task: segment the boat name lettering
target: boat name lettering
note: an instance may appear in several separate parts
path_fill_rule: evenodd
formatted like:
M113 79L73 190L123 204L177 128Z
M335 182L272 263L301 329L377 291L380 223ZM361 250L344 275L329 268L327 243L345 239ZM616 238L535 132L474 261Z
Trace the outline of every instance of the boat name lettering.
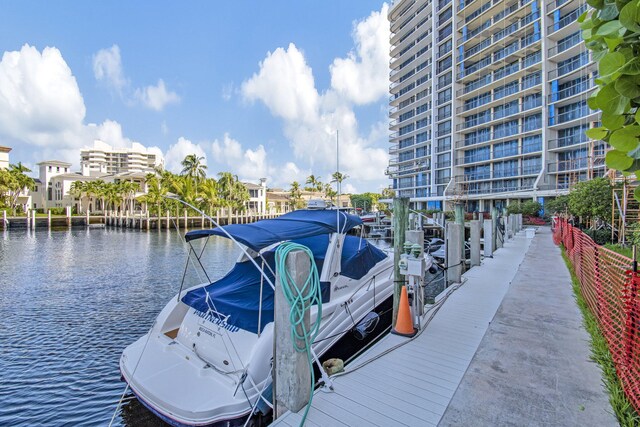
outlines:
M228 316L223 315L217 312L211 310L206 313L201 312L198 310L194 310L194 314L201 318L221 327L226 329L231 332L237 332L239 329L239 327L232 325L228 324L227 321Z
M333 290L335 292L339 290L341 290L349 287L347 286L349 285L338 286L336 285Z

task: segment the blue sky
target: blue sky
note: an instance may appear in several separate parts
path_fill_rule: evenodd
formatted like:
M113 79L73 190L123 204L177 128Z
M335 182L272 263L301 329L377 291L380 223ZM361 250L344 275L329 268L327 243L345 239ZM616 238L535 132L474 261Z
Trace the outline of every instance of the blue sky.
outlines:
M130 146L134 141L163 152L168 168L177 171L179 160L192 151L206 157L210 175L229 170L250 181L267 176L269 185L287 187L292 180L303 180L312 173L326 180L335 169L335 130L339 128L342 154L341 169L349 176L347 190L376 191L389 183L383 173L387 162L388 23L386 19L387 5L379 1L333 1L318 2L282 1L260 2L135 2L79 1L45 2L23 1L3 2L3 24L0 29L0 145L12 146L11 161L31 164L51 158L72 161L77 168L80 149L98 138L117 146Z

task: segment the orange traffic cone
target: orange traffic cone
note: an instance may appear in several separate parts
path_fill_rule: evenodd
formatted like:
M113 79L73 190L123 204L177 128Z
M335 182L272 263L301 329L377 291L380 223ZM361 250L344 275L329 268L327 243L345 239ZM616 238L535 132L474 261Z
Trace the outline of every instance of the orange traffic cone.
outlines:
M391 333L398 335L409 337L413 337L417 333L417 329L414 328L411 313L406 286L402 286L396 323L395 327L392 329Z

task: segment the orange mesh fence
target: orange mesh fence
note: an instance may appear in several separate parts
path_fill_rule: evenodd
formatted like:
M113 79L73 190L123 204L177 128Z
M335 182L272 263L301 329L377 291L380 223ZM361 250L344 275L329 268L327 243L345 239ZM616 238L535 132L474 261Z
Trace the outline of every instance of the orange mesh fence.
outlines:
M640 276L630 270L632 263L631 259L598 245L587 235L563 219L554 220L553 239L556 244L563 244L580 284L581 292L591 311L597 319L603 334L608 343L616 369L626 395L636 410L640 412L640 285Z

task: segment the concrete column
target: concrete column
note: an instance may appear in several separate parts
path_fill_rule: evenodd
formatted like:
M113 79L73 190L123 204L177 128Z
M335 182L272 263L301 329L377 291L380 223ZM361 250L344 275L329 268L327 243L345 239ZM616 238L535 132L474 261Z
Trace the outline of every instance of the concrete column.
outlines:
M71 216L71 208L72 207L68 206L66 208L66 218L68 226L71 227L72 223Z
M188 210L184 209L184 217L185 221L184 225L185 233L188 229L188 220L187 211Z
M170 226L170 214L169 210L167 210L166 217L166 229L169 230Z
M48 227L50 230L52 223L52 219L51 210L48 210Z
M219 210L216 210L216 224L220 224L219 220L220 220Z
M90 212L91 211L87 210L86 215L86 220L85 220L87 228L90 224Z
M495 248L494 243L492 225L491 221L485 221L483 225L484 241L484 254L485 258L492 257Z
M480 264L480 236L481 232L480 221L476 220L472 220L470 224L470 239L471 237L470 246L470 267L479 266Z
M447 261L448 285L455 283L460 283L462 271L461 258L462 250L460 244L462 241L463 226L457 223L449 222L446 226Z
M279 417L288 410L298 412L307 404L310 398L310 387L311 375L306 354L296 351L295 346L304 344L294 342L291 335L290 305L284 295L282 288L282 278L277 274L275 291L274 336L274 391L276 403L275 416ZM286 258L285 267L298 288L302 289L304 282L310 271L310 259L303 251L293 251ZM308 310L304 315L303 323L306 330L309 330L310 319Z
M497 237L498 229L498 211L494 206L491 211L491 215L492 231L491 235L492 239L492 248L494 252L497 248L497 244L498 236Z
M30 211L28 208L25 213L26 213L26 228L29 229L31 225Z
M3 227L7 228L7 214L6 210L3 210Z

